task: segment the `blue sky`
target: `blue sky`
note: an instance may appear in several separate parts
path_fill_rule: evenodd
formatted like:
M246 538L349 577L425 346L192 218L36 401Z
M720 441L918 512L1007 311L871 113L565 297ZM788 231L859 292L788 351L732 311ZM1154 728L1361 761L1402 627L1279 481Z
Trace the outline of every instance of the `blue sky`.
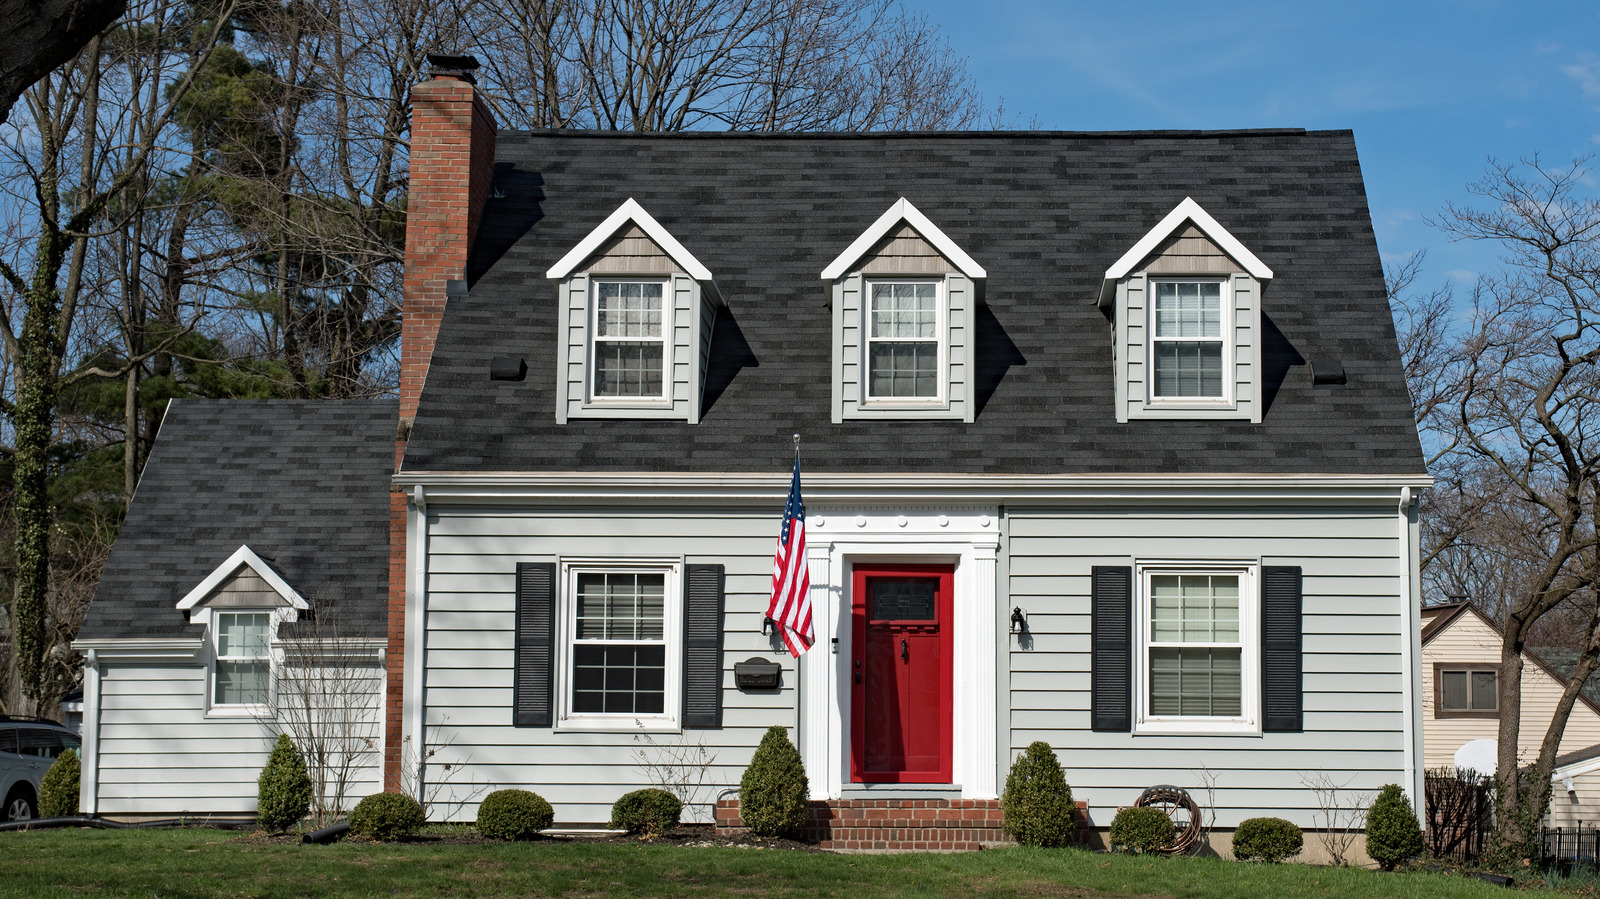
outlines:
M1548 163L1600 152L1600 2L1457 2L1183 3L1044 0L904 0L939 26L991 102L1003 96L1007 112L1046 129L1084 130L1288 127L1353 129L1356 138L1378 241L1386 262L1426 249L1425 283L1466 280L1495 266L1495 250L1490 246L1452 243L1426 222L1447 202L1471 202L1466 185L1482 176L1489 156L1511 161L1536 152Z

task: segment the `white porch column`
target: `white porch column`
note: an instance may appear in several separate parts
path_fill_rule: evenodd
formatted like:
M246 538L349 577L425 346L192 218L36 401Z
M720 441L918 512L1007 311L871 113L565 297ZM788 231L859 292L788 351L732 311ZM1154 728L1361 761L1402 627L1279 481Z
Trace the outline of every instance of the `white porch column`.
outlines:
M957 733L967 724L972 739L956 741L963 744L969 761L968 770L958 777L968 798L981 799L998 798L996 751L998 722L996 705L997 637L997 563L998 541L978 541L972 544L973 577L969 583L974 612L962 621L970 635L966 658L973 660L971 689L961 688L959 693L970 702L968 722L956 721Z
M837 611L837 600L844 592L835 588L830 541L808 543L808 560L815 645L801 659L797 710L805 710L801 717L803 730L798 739L813 799L823 800L838 795L841 775L839 753L833 749L843 734L839 703L829 700L835 689L840 655L836 655L839 621L849 621Z

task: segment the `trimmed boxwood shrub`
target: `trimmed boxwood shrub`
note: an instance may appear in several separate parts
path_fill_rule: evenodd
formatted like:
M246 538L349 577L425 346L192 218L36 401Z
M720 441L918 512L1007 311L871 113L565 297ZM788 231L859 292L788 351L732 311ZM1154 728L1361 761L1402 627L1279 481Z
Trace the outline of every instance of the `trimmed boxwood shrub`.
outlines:
M753 834L764 836L798 835L806 823L808 806L809 786L800 755L788 738L784 726L772 726L766 732L740 781L740 815Z
M69 817L77 815L79 811L81 766L77 751L68 748L55 761L41 780L39 800L39 815L43 818Z
M258 824L264 830L275 833L285 831L301 820L309 810L313 791L302 754L287 734L280 734L271 755L258 780Z
M625 829L632 833L659 834L677 826L681 821L682 803L678 797L667 791L656 788L647 788L625 794L613 806L610 824L612 828Z
M1243 861L1258 860L1269 863L1279 863L1302 850L1304 843L1303 833L1300 827L1284 819L1275 817L1256 817L1242 821L1235 832L1232 843L1234 858Z
M1016 758L1008 774L1001 802L1004 829L1024 845L1051 847L1068 845L1075 834L1075 804L1055 752L1044 741L1034 741Z
M413 798L402 793L385 792L366 796L353 810L349 819L351 831L357 835L381 842L392 842L415 835L425 823L425 816L420 804Z
M1159 852L1171 846L1175 837L1175 825L1163 810L1152 807L1127 807L1118 810L1110 826L1109 837L1113 849L1139 854Z
M512 841L531 840L538 836L540 831L551 826L554 816L553 808L545 799L533 792L520 789L505 789L495 791L486 796L479 806L474 826L484 838Z
M1399 785L1391 784L1384 786L1369 810L1366 821L1366 847L1368 856L1385 870L1393 870L1395 866L1422 853L1424 846L1419 822L1410 802Z

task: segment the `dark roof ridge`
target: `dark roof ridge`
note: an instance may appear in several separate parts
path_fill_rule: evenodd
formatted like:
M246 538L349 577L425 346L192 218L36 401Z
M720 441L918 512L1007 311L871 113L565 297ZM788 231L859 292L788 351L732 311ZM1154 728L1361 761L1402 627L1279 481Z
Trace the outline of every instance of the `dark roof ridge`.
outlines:
M612 138L782 140L962 139L1002 138L1145 139L1187 139L1227 137L1301 136L1324 133L1348 133L1352 129L1321 129L1309 132L1306 128L1280 127L1248 129L1201 129L1080 131L1064 130L910 131L874 131L852 132L842 131L788 132L722 131L680 131L658 132L588 129L537 129L500 131L497 138L519 137Z

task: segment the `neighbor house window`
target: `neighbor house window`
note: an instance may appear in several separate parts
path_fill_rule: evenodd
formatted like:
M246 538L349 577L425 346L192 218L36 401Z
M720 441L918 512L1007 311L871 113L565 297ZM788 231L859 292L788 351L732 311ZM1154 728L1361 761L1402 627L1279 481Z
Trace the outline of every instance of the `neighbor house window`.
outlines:
M1487 665L1459 665L1435 664L1435 717L1498 717L1498 667Z
M594 326L592 342L591 395L594 400L632 400L665 399L667 352L664 319L664 281L642 281L596 280L594 284Z
M1251 570L1176 570L1151 567L1143 572L1140 625L1142 638L1141 730L1172 726L1182 729L1209 729L1219 724L1225 729L1252 728L1257 714L1246 698L1254 695L1258 655L1254 647L1254 616L1259 614L1252 593Z
M268 704L270 682L269 627L271 616L268 612L240 612L216 611L215 662L213 706L259 706Z
M1153 365L1151 387L1154 400L1225 399L1227 344L1225 339L1224 284L1218 280L1152 281L1153 290L1151 354Z
M869 281L867 352L867 396L869 400L915 401L939 399L945 378L942 363L941 318L939 308L939 283L929 281L890 282Z
M677 688L675 671L676 580L668 569L622 569L596 570L573 568L569 573L569 630L567 718L615 718L630 725L634 720L663 722L676 719Z

